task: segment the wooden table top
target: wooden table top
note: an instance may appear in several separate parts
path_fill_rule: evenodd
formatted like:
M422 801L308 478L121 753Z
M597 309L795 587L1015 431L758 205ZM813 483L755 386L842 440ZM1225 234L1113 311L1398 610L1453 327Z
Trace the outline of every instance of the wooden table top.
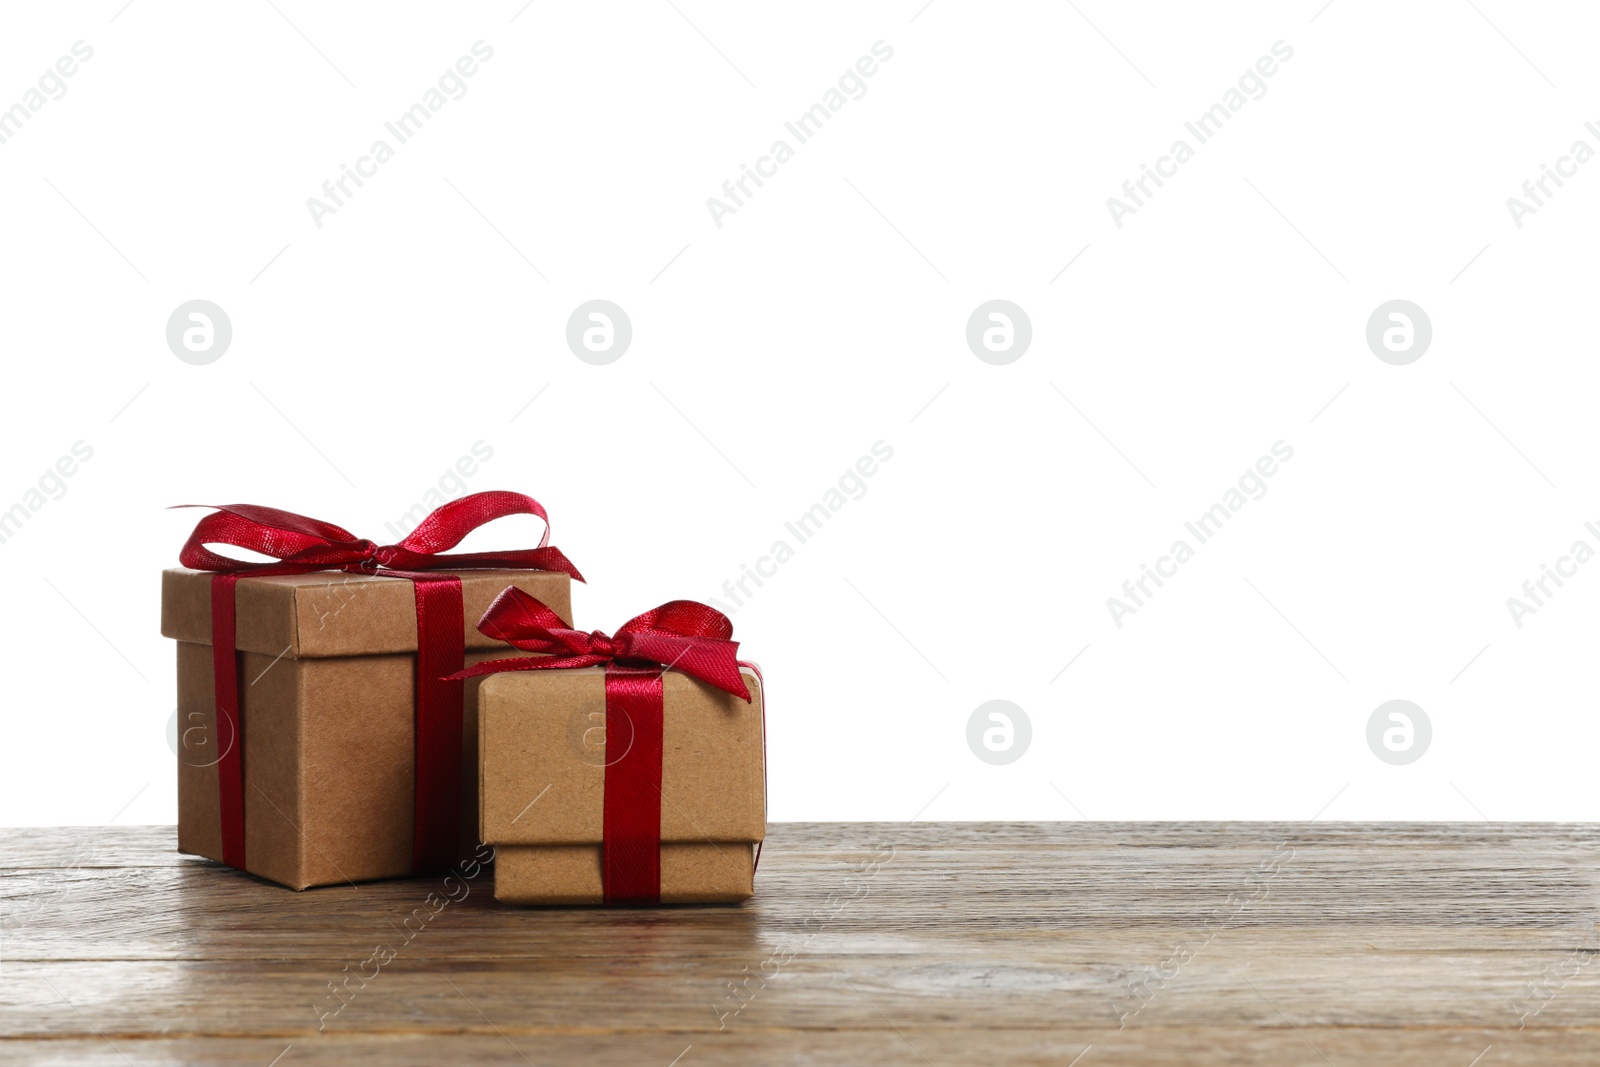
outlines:
M48 1064L564 1064L695 1067L717 1064L1250 1065L1488 1067L1600 1064L1600 827L1544 824L1080 823L774 824L751 902L743 906L631 910L506 908L493 903L488 871L472 881L406 880L293 892L175 852L172 827L0 830L0 1062Z

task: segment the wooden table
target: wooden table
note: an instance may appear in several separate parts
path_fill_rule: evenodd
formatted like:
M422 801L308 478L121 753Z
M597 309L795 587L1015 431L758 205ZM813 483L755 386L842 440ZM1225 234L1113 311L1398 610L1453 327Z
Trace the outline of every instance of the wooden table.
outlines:
M753 901L743 907L642 910L511 909L493 903L489 874L449 886L431 878L292 892L175 852L172 828L0 830L0 1062L47 1064L559 1064L634 1065L790 1064L1369 1065L1487 1066L1600 1064L1600 827L1561 824L783 824L772 826Z

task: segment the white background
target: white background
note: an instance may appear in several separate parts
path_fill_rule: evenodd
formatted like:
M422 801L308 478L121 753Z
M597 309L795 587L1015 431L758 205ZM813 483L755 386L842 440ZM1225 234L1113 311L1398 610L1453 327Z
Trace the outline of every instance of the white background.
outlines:
M423 6L110 2L8 7L0 20L0 107L10 107L80 39L94 55L0 150L0 284L6 381L0 510L16 503L80 439L94 455L1 549L5 686L0 823L172 822L173 647L158 634L158 581L199 513L162 510L194 501L266 503L331 520L377 540L480 440L494 452L465 488L525 490L551 509L555 540L591 578L574 592L580 626L607 629L666 598L716 598L879 440L894 457L734 615L739 638L768 672L773 819L1378 818L1598 819L1594 637L1600 565L1585 568L1518 629L1505 603L1598 520L1593 258L1600 162L1589 164L1518 229L1505 202L1600 119L1595 13L1581 5L1346 0L1218 5L812 3L783 9L700 0ZM1119 629L1105 604L1280 439L1295 454L1209 545ZM480 39L494 56L344 207L315 226L306 205ZM1114 225L1107 204L1281 39L1294 56L1138 213ZM705 206L879 42L894 57L720 229ZM968 315L994 297L1017 302L1032 319L1032 347L1007 367L980 362L964 340ZM567 316L594 297L626 308L635 338L612 366L580 363L564 343ZM1366 347L1367 316L1396 297L1426 309L1435 338L1417 363L1391 367ZM234 340L212 366L182 364L165 344L167 316L196 297L226 309ZM1391 767L1367 748L1367 717L1395 697L1426 709L1434 738L1420 761ZM1027 710L1033 742L1016 763L990 767L968 750L968 715L997 697ZM512 547L538 535L520 518L481 533L467 547Z

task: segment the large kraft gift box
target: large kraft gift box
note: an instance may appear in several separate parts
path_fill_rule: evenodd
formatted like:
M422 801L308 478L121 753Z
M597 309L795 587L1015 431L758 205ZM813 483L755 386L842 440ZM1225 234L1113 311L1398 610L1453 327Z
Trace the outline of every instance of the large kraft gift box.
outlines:
M607 665L525 670L512 667L486 677L479 695L481 838L495 847L495 898L505 903L550 905L738 902L752 896L757 849L765 834L764 692L759 671L728 656L721 685L746 690L749 699L683 672L686 657L665 673L660 668L677 656L670 648L656 651L654 669L617 666L641 661L622 655L627 626L615 637L567 633L577 648L523 640L512 630L512 644L576 664L602 659ZM656 867L643 890L618 889L609 879L607 850L642 846L622 838L630 828L612 821L641 813L653 823L643 828L644 864ZM619 709L615 684L635 690ZM644 709L657 698L655 726ZM656 696L640 695L638 689L652 687ZM693 606L726 621L709 608Z
M316 573L240 579L236 587L236 623L243 743L245 870L293 888L403 876L413 870L416 623L413 588L407 581L369 575ZM223 750L235 739L220 735L216 725L211 640L211 573L172 568L163 573L162 634L177 641L179 726ZM218 766L213 759L187 758L178 761L178 850L223 862ZM465 620L474 620L508 584L524 589L571 618L569 580L566 574L531 571L460 571ZM471 679L464 686L459 855L470 856L477 845L478 692L482 680ZM507 646L469 628L465 632L468 665L508 654Z
M378 547L322 521L252 505L229 505L202 519L180 557L186 566L163 572L161 633L178 642L179 850L232 865L295 889L443 870L477 849L477 680L450 684L443 674L515 651L471 625L508 584L538 596L569 620L572 567L556 549L544 547L497 553L443 554L473 528L509 514L545 514L533 498L500 491L471 495L437 509L400 546ZM212 543L240 546L283 558L281 564L245 564L211 552ZM237 684L216 687L217 666L231 663ZM229 661L225 636L231 628L235 655Z

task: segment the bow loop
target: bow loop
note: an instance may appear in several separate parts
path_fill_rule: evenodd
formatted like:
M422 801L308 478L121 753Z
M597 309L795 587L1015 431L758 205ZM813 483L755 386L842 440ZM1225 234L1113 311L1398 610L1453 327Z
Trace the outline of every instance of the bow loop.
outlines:
M180 562L187 567L224 573L278 566L235 559L212 551L207 545L224 544L273 557L283 565L306 569L319 569L355 563L367 557L376 546L333 524L278 509L245 504L219 505L214 512L201 518L180 552Z
M469 495L442 505L424 518L412 532L398 543L379 550L389 567L414 570L467 567L490 568L500 567L537 569L565 573L582 582L582 576L560 550L549 545L550 527L546 511L538 501L523 494L506 491L488 491ZM488 552L448 553L470 533L494 520L520 514L534 515L544 523L545 529L536 548Z
M646 633L670 633L688 637L699 637L726 641L731 639L733 631L731 620L724 614L702 603L686 600L674 600L661 605L626 622L618 629L618 634Z
M590 646L588 634L570 629L559 615L540 601L513 586L500 593L478 623L478 629L487 636L508 643L522 651L573 656L587 655Z

